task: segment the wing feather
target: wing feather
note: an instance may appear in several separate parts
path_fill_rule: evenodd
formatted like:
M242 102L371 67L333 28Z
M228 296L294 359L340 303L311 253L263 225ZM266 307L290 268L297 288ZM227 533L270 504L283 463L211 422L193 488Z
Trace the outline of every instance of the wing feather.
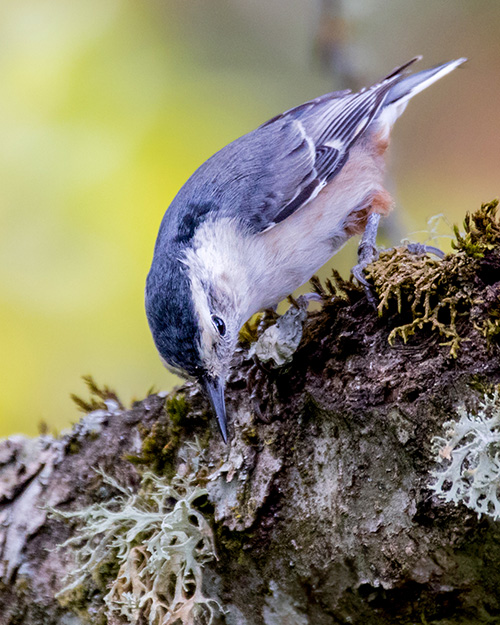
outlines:
M297 184L297 190L293 198L279 210L269 223L266 229L285 219L302 206L313 199L322 188L333 179L347 161L350 149L353 144L363 133L379 110L392 83L379 85L366 92L348 96L331 109L324 112L319 118L314 116L314 108L306 111L302 118L298 120L314 148L314 159L309 164L309 171L302 181Z

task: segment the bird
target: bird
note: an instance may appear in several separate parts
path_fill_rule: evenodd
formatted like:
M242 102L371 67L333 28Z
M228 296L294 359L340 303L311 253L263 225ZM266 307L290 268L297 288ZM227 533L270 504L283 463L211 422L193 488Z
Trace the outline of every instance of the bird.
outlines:
M420 57L415 57L372 86L355 93L348 90L327 93L280 114L222 148L199 167L181 188L166 211L160 226L145 289L146 315L154 342L164 365L171 371L199 382L206 393L217 419L224 443L229 439L224 390L242 325L255 313L273 307L306 282L355 234L363 234L358 249L358 263L351 272L366 287L363 270L376 256L376 236L379 220L391 210L394 202L384 186L384 154L388 146L391 128L412 97L465 62L464 57L412 74L409 69Z

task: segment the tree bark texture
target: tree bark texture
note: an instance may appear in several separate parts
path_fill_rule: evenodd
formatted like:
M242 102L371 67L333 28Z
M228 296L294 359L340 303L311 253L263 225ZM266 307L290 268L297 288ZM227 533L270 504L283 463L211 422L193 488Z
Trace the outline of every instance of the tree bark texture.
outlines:
M473 413L482 397L500 383L500 230L493 203L467 219L465 233L458 234L455 253L438 262L400 250L383 254L367 273L381 302L378 313L368 303L363 290L338 278L320 288L322 309L308 313L302 339L290 365L274 368L249 357L245 344L238 350L226 393L231 435L230 445L224 446L205 400L195 384L187 383L166 399L154 394L125 410L111 391L95 389L91 403L79 402L88 413L65 437L11 438L0 444L0 625L77 625L81 623L148 623L139 609L132 618L107 612L102 600L117 568L100 577L90 575L77 595L55 597L75 563L75 550L55 548L77 532L78 524L49 513L48 506L69 512L109 500L113 491L96 468L134 491L146 469L171 479L182 470L182 445L196 437L203 450L203 487L209 493L196 504L213 529L216 557L203 565L203 590L223 607L211 622L233 625L431 624L500 623L500 523L463 505L443 502L430 488L436 461L431 442L463 405ZM176 622L208 623L202 610ZM247 327L247 334L262 333L265 320L259 330Z

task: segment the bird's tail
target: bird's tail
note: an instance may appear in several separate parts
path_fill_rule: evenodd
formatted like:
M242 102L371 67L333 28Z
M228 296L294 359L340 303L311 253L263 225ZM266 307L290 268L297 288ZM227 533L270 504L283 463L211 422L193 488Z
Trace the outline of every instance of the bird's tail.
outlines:
M433 83L452 71L467 60L466 58L460 58L404 77L393 85L388 92L379 115L379 121L386 124L390 128L396 120L403 112L409 100L415 95L425 89Z
M461 58L405 77L391 88L387 96L385 103L386 106L394 102L398 101L399 104L403 104L415 95L425 89L433 83L452 71L467 60L466 58Z

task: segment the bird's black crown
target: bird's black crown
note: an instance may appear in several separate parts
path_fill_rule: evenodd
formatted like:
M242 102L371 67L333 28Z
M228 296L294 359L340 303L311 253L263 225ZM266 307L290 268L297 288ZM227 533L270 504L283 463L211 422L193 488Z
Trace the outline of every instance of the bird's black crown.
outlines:
M190 376L199 377L204 373L199 353L200 330L197 325L195 312L191 296L191 287L187 273L187 268L174 257L169 254L155 260L147 277L145 299L146 313L155 344L162 358L170 365L185 371Z

